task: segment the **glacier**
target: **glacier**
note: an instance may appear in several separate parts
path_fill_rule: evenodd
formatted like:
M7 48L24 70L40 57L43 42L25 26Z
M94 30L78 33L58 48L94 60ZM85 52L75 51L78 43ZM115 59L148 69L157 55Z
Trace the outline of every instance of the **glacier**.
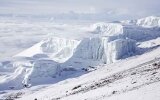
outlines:
M138 43L139 43L156 38L160 36L159 20L155 19L151 17L147 18L143 19L139 19L136 23L136 21L125 22L123 21L120 23L96 23L92 25L88 26L84 28L80 28L80 30L84 29L80 35L80 37L72 37L71 34L67 34L68 36L64 35L64 37L51 36L47 38L18 54L14 56L12 60L7 63L3 62L0 63L1 69L7 73L9 70L12 74L4 76L5 80L0 81L0 89L11 89L7 86L12 86L16 89L22 88L27 86L28 87L34 85L52 82L54 77L60 77L60 75L65 74L64 70L69 72L68 74L76 73L77 71L81 71L86 68L87 70L91 67L95 67L101 64L109 64L136 54L138 51ZM149 25L153 27L144 27Z

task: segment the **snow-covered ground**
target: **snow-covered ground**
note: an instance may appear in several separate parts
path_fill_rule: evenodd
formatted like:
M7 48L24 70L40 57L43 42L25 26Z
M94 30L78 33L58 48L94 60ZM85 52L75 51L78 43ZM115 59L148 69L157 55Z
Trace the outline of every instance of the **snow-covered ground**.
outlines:
M118 100L126 100L131 99L135 100L135 94L138 100L154 98L157 100L160 96L158 91L160 88L154 89L153 88L158 85L160 78L160 32L160 18L158 17L150 16L150 17L129 21L122 21L119 23L106 23L102 22L93 24L83 24L79 25L47 23L28 23L2 22L2 32L6 32L5 28L9 30L5 33L11 34L11 32L17 33L16 39L9 43L10 45L6 45L2 42L2 47L8 48L11 45L17 49L14 52L10 54L11 58L0 62L0 99L11 99L32 100L36 98L39 100L55 100L59 99L66 100L101 100L105 99ZM22 37L27 37L22 44L18 38L23 39ZM2 41L8 40L3 39L6 35L2 35ZM20 51L28 47L29 48L21 52ZM143 96L141 91L145 91ZM1 56L6 56L5 53ZM24 48L23 45L27 45Z

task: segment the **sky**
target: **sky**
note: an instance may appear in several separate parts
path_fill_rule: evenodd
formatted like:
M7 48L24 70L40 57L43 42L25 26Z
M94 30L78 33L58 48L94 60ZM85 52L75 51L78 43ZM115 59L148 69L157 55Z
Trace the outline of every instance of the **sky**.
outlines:
M121 19L132 18L136 18L154 15L159 17L160 13L160 0L0 0L0 14L24 14L43 15L57 15L61 16L63 14L68 14L69 17L74 18L71 16L81 16L81 18L84 18L85 16L90 18L92 15L93 19L94 17L98 19L105 18L112 19Z

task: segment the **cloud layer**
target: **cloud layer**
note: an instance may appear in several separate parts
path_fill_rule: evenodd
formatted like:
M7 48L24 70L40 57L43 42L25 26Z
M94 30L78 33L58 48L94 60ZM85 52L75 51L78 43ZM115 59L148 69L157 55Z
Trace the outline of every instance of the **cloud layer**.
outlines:
M101 14L106 16L115 18L115 19L119 17L120 18L127 18L131 17L133 18L138 17L142 17L152 15L160 15L160 9L159 4L160 6L160 1L158 0L0 0L0 14L35 14L42 15L53 14L72 13L70 12L77 14L90 14L94 16Z

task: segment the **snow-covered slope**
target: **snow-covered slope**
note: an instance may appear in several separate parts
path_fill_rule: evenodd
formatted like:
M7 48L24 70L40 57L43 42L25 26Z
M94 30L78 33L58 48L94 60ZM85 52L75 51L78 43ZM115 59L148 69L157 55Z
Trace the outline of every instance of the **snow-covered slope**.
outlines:
M76 28L78 27L68 26L67 27L72 29L64 29L66 34L61 34L58 37L57 34L51 36L47 38L18 54L13 57L7 61L2 61L0 64L0 91L3 91L19 89L28 88L39 85L50 84L55 84L52 88L56 85L56 88L50 90L49 91L47 87L42 94L38 92L30 96L26 95L26 99L34 99L34 96L42 95L36 98L43 98L47 99L46 95L52 99L56 98L65 99L69 100L74 98L76 99L82 96L80 100L88 98L91 99L104 99L115 94L123 93L123 90L126 91L134 90L134 85L126 82L132 81L129 79L137 79L137 83L136 87L150 83L150 72L146 72L145 70L154 69L150 71L152 72L156 69L159 70L159 67L155 66L150 66L155 62L159 61L160 54L159 53L160 47L160 43L159 39L160 35L160 29L157 23L156 24L157 20L152 20L160 18L149 17L133 21L118 23L98 23L88 26ZM102 94L97 94L93 97L86 96L95 93L100 93ZM108 88L111 89L107 92L103 92L104 88ZM6 98L4 97L9 95L5 93L3 94L0 97ZM136 71L141 74L134 74L133 77L129 74L135 73ZM111 78L109 83L102 80L107 80ZM54 92L56 94L45 94L50 92ZM108 84L111 84L111 87L108 87ZM139 81L144 79L144 82ZM144 77L149 76L148 79ZM77 80L73 78L78 77ZM147 25L151 26L146 28ZM152 80L155 82L157 79ZM154 76L155 79L158 76ZM120 83L115 83L118 81ZM69 90L69 92L64 92ZM122 85L122 87L118 87ZM136 78L141 77L143 78ZM118 88L115 90L113 89Z
M152 88L153 87L158 86L160 77L159 78L160 70L160 64L160 51L159 53L160 48L158 48L154 50L145 54L134 57L114 63L106 65L102 65L104 66L102 68L76 78L71 78L60 82L56 84L45 86L40 86L35 88L19 90L6 94L2 95L3 97L20 98L20 100L36 99L50 100L54 100L58 99L63 100L86 100L84 99L91 100L101 100L105 99L110 100L127 100L124 98L129 98L132 100L134 100L134 98L138 97L138 100L143 100L144 97L146 100L150 100L150 98L154 98L155 100L159 100L159 87L156 87L156 89ZM142 93L138 94L140 90L141 91L144 91L144 89L146 94L142 95ZM146 97L143 96L145 95Z

